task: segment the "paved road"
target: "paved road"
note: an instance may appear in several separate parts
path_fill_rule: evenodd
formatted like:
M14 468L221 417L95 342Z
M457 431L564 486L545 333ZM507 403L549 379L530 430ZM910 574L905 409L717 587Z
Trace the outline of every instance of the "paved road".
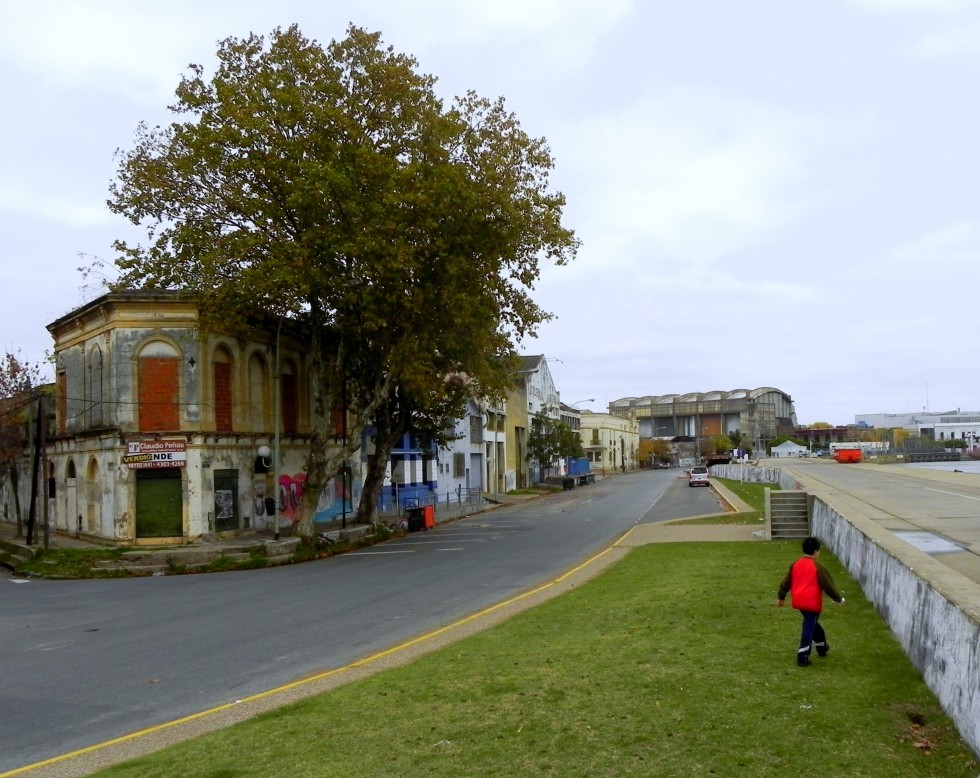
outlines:
M676 471L651 471L622 475L515 507L499 509L340 557L296 566L222 574L120 580L0 582L0 652L4 665L0 680L0 772L63 754L257 693L328 668L341 667L508 598L554 577L600 550L635 524L718 511L713 490L687 488Z

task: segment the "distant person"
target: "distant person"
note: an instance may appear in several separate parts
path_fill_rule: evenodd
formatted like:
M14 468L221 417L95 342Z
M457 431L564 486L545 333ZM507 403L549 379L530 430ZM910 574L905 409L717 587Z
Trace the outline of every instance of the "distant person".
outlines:
M812 645L820 657L825 657L830 649L823 627L818 623L823 603L823 592L840 605L846 602L838 591L830 573L816 560L820 553L820 541L813 537L807 537L802 544L803 556L791 565L778 590L776 605L782 608L787 592L791 593L793 608L799 610L803 618L801 637L797 655L797 664L802 667L808 666Z

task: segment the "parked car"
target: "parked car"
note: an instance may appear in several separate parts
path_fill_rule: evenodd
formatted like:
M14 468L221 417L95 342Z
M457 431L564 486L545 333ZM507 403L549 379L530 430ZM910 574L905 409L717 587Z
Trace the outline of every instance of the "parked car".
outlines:
M688 473L689 483L688 482L689 487L700 486L709 486L709 475L707 467L703 466L695 466L690 469Z

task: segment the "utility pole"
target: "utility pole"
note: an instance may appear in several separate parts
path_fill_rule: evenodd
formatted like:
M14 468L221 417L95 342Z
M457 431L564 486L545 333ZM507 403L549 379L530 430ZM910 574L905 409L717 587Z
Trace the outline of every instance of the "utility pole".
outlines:
M50 544L50 533L48 495L48 460L46 454L47 431L46 426L46 411L43 394L40 394L38 403L40 448L41 452L41 482L42 512L44 532L44 549L48 551Z
M41 418L43 418L43 395L38 394L37 417L33 436L34 444L34 449L32 461L32 471L31 494L27 528L26 545L34 545L37 511L38 478L41 450Z

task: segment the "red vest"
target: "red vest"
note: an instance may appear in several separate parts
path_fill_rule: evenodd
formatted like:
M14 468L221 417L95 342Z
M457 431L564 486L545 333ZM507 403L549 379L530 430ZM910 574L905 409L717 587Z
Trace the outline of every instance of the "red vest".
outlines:
M794 609L805 611L818 612L822 611L822 593L818 578L817 568L814 559L807 557L803 557L794 563L791 572L791 585L792 605Z

